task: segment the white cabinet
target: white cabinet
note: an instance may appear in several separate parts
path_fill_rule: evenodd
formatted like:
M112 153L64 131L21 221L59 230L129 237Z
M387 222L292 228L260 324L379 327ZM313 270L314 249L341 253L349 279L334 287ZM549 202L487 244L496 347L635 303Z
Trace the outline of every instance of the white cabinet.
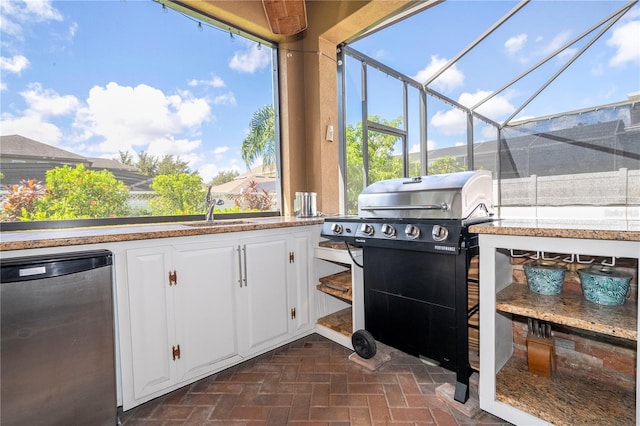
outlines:
M178 383L207 374L219 362L234 356L238 352L237 333L235 327L236 307L233 303L237 270L231 267L236 259L235 246L227 242L190 245L164 246L127 250L127 265L133 389L132 399L138 400Z
M290 235L283 234L243 240L239 247L241 264L239 270L242 274L240 287L238 293L238 325L240 333L240 355L248 356L287 339L291 331L294 335L300 327L296 320L298 315L302 317L306 316L305 306L296 306L298 290L295 283L298 278L306 286L308 281L302 272L298 275L296 265L301 265L301 270L307 270L305 255L295 251L296 240Z
M309 253L316 227L305 227L303 231L266 231L244 232L199 238L196 242L188 238L149 240L136 247L125 250L126 273L119 273L118 291L123 293L119 307L121 344L123 404L125 410L253 356L275 348L313 330L308 289L311 269Z
M479 238L480 252L480 377L479 388L480 408L515 424L606 424L605 412L614 424L640 423L640 411L637 397L640 393L640 382L636 376L636 392L629 392L621 388L617 389L593 379L581 379L582 375L557 374L551 379L535 377L527 372L525 362L518 364L513 328L515 317L530 317L585 332L584 336L605 335L608 342L620 337L636 341L638 332L637 306L635 301L627 302L625 307L603 307L582 301L582 296L574 298L568 295L550 296L530 296L528 290L514 296L513 273L509 253L511 249L533 253L561 253L635 259L640 259L640 241L625 241L480 234ZM603 346L594 343L594 348ZM636 372L640 370L636 364Z

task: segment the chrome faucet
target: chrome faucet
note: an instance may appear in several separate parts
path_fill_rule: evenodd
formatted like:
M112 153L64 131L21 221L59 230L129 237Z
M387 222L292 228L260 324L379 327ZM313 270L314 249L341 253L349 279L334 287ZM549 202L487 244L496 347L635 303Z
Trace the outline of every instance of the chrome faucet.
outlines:
M205 221L214 221L214 210L216 206L222 205L225 203L221 198L213 197L211 192L212 186L210 185L205 199L206 207Z

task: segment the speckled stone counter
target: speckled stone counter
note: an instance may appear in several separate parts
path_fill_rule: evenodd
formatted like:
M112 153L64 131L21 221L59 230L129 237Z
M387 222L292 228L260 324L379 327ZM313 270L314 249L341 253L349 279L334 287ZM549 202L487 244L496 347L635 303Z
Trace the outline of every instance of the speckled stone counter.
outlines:
M6 232L0 233L0 251L55 247L128 241L212 234L314 225L323 223L324 219L320 218L270 217L234 220L218 220L213 223L201 222L184 222L153 224L92 227L61 229Z
M470 226L470 232L484 234L526 236L607 240L630 241L640 241L640 221L593 220L549 219L502 219L493 222L478 224Z

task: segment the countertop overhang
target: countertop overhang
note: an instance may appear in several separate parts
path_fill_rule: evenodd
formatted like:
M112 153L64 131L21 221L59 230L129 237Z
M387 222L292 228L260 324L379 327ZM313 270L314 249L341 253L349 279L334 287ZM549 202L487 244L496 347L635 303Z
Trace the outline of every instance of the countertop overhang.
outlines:
M497 219L492 222L471 225L468 231L481 234L525 236L563 238L632 241L640 241L640 221L614 220L607 220L603 219L595 220L559 219L533 219Z
M198 222L184 222L130 225L90 227L48 230L43 230L4 232L0 233L0 251L5 251L66 246L119 242L161 238L177 237L259 230L313 225L323 223L324 218L268 217L263 218L219 220L212 223Z

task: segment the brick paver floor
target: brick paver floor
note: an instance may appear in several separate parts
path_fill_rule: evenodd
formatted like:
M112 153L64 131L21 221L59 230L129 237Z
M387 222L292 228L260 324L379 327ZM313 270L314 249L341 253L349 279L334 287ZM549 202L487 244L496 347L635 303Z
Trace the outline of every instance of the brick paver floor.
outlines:
M415 357L393 350L389 360L373 372L349 360L352 351L317 334L313 334L187 386L121 414L123 426L180 425L257 426L262 425L320 426L356 425L507 425L503 420L482 411L471 418L452 408L436 395L436 388L442 384L455 382L455 374L439 367L425 364Z

